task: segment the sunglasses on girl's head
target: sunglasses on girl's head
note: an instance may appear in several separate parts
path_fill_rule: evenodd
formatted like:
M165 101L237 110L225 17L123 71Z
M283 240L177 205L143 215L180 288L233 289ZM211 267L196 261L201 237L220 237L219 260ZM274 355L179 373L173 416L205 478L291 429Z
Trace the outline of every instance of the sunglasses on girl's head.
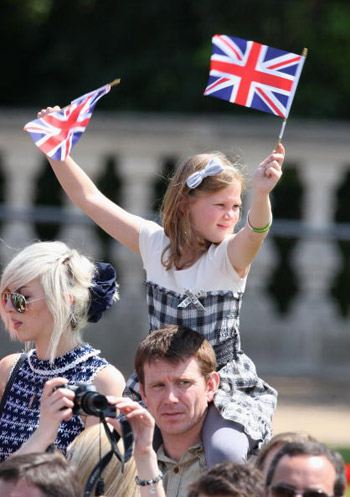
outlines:
M11 300L12 305L16 311L20 313L24 313L26 310L29 303L41 300L45 300L45 298L35 299L31 299L28 303L25 297L25 296L19 293L3 292L2 295L2 302L4 309L9 300Z
M310 489L312 488L300 490L292 486L280 484L275 484L277 485L270 486L272 497L293 497L297 496L310 497L335 497L329 495L321 489Z

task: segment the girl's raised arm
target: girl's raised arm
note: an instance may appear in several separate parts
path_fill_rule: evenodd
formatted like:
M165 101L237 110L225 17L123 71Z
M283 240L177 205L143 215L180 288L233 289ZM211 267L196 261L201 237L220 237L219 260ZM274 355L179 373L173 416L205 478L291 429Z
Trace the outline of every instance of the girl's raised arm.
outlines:
M259 251L263 242L267 235L272 221L272 215L269 195L280 179L282 174L282 166L285 155L285 149L281 143L277 150L272 152L258 167L254 177L251 206L248 215L247 223L230 242L228 248L228 254L232 265L237 272L241 277L245 276L248 270L250 265Z
M111 236L138 254L139 254L139 228L143 219L126 211L103 195L93 182L71 157L67 157L65 161L58 161L47 157L56 176L62 187L72 202L86 214ZM38 112L38 117L42 117L46 114L59 110L59 107L48 108Z

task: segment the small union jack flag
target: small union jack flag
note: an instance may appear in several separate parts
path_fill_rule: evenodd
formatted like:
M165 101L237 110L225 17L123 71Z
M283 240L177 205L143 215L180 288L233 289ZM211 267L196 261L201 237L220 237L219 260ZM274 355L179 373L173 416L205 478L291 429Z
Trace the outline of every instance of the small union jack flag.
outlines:
M84 95L72 101L70 105L59 111L48 114L41 118L31 121L24 126L24 130L28 131L37 147L44 153L51 158L62 161L69 155L71 149L77 142L87 127L96 104L99 99L110 91L112 85L108 84L100 88Z
M241 105L277 115L287 119L305 59L304 56L295 54L243 39L224 35L216 35L212 38L213 50L211 61L209 79L204 95L211 95Z

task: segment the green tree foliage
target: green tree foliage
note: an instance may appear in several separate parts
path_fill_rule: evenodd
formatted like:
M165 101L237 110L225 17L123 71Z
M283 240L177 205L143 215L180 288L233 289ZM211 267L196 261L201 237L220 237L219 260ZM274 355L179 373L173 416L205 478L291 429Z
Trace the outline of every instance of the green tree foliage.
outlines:
M123 2L112 0L3 0L0 19L2 55L1 106L33 106L37 108L51 104L64 105L74 98L117 77L122 77L122 85L98 106L106 109L179 112L211 112L242 113L242 109L213 98L203 98L202 94L207 81L211 48L211 35L221 33L241 37L298 53L308 46L309 54L292 111L294 116L329 118L350 118L350 84L349 43L350 2L340 0L182 0L168 2L161 0L130 0Z

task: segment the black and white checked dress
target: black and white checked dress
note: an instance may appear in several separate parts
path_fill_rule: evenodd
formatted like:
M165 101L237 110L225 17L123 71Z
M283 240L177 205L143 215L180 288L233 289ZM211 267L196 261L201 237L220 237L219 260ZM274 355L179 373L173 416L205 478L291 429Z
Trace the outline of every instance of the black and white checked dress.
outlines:
M223 417L241 424L248 435L260 445L271 437L271 423L277 400L277 392L265 382L257 376L255 365L242 351L239 330L239 314L246 280L238 277L228 260L225 241L219 246L213 246L188 270L177 271L173 270L167 271L156 262L168 242L163 230L158 224L146 221L140 230L140 249L147 275L146 287L150 322L150 331L160 328L168 324L175 324L187 326L204 335L212 345L216 353L219 374L221 379L219 389L215 396L214 403ZM135 397L139 391L137 378L135 374L127 381L127 393ZM176 287L184 283L193 282L192 288L179 288L176 292ZM207 289L221 283L225 289Z

